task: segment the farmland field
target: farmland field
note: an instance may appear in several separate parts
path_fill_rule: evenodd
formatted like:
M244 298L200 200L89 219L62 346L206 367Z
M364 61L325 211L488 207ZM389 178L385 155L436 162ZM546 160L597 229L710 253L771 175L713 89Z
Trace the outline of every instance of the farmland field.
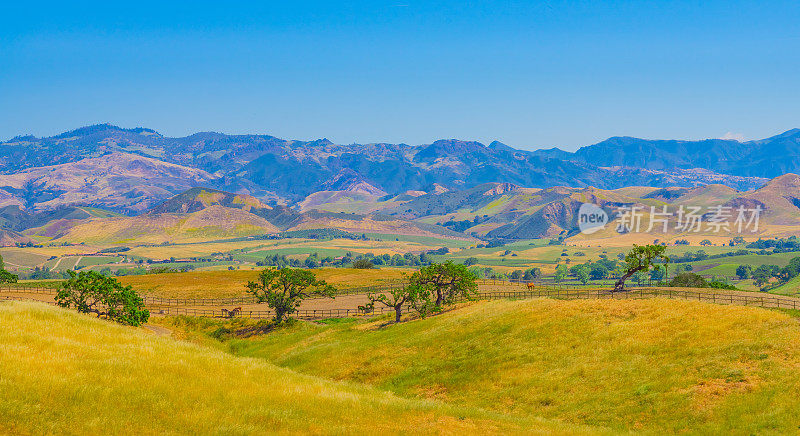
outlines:
M120 281L147 295L171 298L221 298L234 297L246 295L244 284L256 278L259 272L255 270L222 270L220 271L197 271L182 273L169 273L119 277ZM374 285L401 278L408 270L386 268L382 269L364 270L341 268L322 268L313 270L318 278L325 280L337 287L343 288Z

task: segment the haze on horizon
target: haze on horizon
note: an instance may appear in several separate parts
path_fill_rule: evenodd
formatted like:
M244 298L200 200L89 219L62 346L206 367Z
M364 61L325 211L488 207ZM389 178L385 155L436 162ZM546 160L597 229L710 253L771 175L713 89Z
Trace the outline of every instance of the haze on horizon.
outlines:
M77 4L46 2L34 5L2 4L0 14L0 139L27 134L46 136L105 121L125 128L143 126L173 137L201 131L268 134L291 139L327 138L337 143L402 142L415 145L443 138L501 142L522 149L558 147L569 151L616 135L661 139L760 139L799 126L797 113L800 40L800 4L793 2L664 2L644 5L639 2L570 3L554 2L429 2L356 1L341 5L310 1L219 4L208 2L170 3L143 1L131 6L92 2Z

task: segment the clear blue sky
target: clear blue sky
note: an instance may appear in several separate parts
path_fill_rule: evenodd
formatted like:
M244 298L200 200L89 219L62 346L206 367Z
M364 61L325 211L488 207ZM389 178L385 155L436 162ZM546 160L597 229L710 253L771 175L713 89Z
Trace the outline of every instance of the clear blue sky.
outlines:
M211 2L37 2L0 5L0 140L21 134L50 135L85 125L107 121L125 127L146 126L171 136L210 130L232 133L267 133L286 138L311 139L325 137L340 143L385 141L418 144L441 138L496 140L521 148L560 147L571 150L615 135L694 139L739 134L749 139L774 135L800 124L800 1L585 2L387 1L317 2L313 1L243 2L231 0Z

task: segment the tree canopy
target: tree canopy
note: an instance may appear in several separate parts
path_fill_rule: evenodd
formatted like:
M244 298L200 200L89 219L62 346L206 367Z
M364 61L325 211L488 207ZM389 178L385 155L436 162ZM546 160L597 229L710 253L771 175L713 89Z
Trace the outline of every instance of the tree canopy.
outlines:
M630 277L640 271L647 271L659 265L654 261L659 260L664 264L668 264L670 259L665 255L666 247L662 245L646 245L640 246L634 244L633 248L625 257L625 272L616 283L614 290L615 292L624 290L624 283Z
M138 326L146 322L149 318L149 311L145 309L143 299L129 286L124 286L117 280L94 271L83 271L77 274L73 271L69 271L69 279L65 281L57 293L55 299L56 303L62 307L73 308L82 313L90 313L127 325Z
M471 293L474 293L477 289L476 277L465 266L448 261L443 263L437 264L436 263L422 267L419 271L412 274L409 280L411 285L419 287L421 293L429 292L434 297L435 305L439 306L452 303L458 297L469 298Z
M254 295L259 303L265 303L275 311L275 322L280 323L285 321L288 316L296 312L303 299L313 295L325 296L334 298L335 288L322 280L318 280L314 274L308 270L289 268L266 269L261 272L256 280L247 283L248 293Z

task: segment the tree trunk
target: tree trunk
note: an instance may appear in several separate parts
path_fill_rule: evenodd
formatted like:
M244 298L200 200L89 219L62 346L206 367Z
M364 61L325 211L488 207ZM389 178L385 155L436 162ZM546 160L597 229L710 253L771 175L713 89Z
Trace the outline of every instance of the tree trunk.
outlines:
M396 307L395 305L395 316L396 314L395 321L397 323L399 323L401 319L402 311L402 307L401 305L397 305Z
M643 267L638 267L625 273L616 283L613 292L620 292L624 291L624 284L627 279L637 272L645 268Z

